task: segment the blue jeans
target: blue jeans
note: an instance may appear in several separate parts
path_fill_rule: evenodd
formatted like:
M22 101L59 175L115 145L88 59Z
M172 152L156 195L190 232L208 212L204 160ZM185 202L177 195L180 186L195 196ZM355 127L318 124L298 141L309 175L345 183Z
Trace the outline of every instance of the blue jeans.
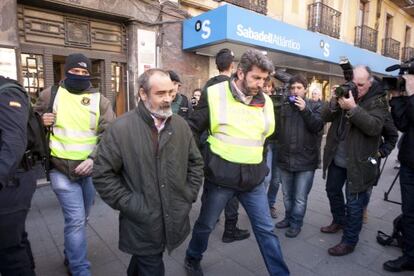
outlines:
M86 223L86 219L89 214L90 209L93 203L95 195L95 189L93 185L91 177L84 177L75 182L70 181L65 174L63 174L56 170L52 170L50 173L51 185L60 203L63 213L65 222L64 229L64 238L65 254L69 262L69 267L73 276L78 276L90 275L90 263L87 259Z
M367 200L368 194L366 191L358 193L349 193L348 189L346 189L347 202L346 205L346 221L345 226L343 230L342 242L349 245L355 246L358 242L359 238L359 234L362 228L363 218L363 212L364 204Z
M204 197L199 216L193 228L192 237L186 252L187 256L197 259L201 259L203 254L207 249L209 236L216 224L217 220L229 199L236 195L248 214L251 224L263 258L268 271L270 275L289 275L289 270L283 258L278 238L273 231L274 228L267 202L264 184L261 184L249 192L238 192L232 189L225 188L205 181Z
M264 181L266 190L268 186L267 196L268 198L269 207L273 207L276 202L276 198L277 194L281 181L280 170L277 164L277 151L276 144L273 142L269 142L268 146L267 147L267 158L266 156L267 165L270 169L270 172L266 177Z
M280 169L282 178L282 184L283 196L285 208L285 217L289 222L291 228L301 228L303 224L303 219L306 212L308 195L312 187L314 176L315 170L310 171L292 172L282 169Z

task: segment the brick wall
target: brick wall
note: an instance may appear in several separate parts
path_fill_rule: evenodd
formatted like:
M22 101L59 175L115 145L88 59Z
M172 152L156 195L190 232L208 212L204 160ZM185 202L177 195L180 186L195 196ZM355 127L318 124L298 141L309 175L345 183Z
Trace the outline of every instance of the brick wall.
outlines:
M209 77L209 61L208 57L182 51L182 22L177 23L163 25L160 29L160 40L162 44L161 51L161 58L162 68L174 70L179 75L183 85L180 91L189 97L194 89L202 87ZM164 17L163 20L173 20L173 18Z

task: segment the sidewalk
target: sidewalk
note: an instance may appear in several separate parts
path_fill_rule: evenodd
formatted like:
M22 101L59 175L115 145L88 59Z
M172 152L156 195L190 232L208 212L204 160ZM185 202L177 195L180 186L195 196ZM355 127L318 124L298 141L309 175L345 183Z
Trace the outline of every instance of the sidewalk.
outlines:
M383 195L390 185L397 171L393 169L397 151L396 149L390 157L378 186L374 188L369 208L369 221L364 226L360 236L360 241L353 254L342 257L330 257L326 250L340 241L341 233L331 235L320 233L319 228L332 222L321 170L317 170L313 187L309 199L305 223L299 236L294 239L285 238L283 230L275 229L280 240L284 256L292 275L320 276L325 275L358 276L398 275L386 272L382 269L382 262L400 256L400 249L389 247L383 247L376 242L377 229L388 233L392 232L392 221L400 212L400 205L383 201ZM63 262L63 217L56 197L49 186L44 186L37 189L32 202L32 207L27 220L27 228L35 259L37 276L50 276L67 275ZM88 255L92 265L92 274L100 276L125 275L130 256L118 250L118 212L111 209L97 196L88 224ZM257 245L253 236L246 240L229 244L221 243L224 219L221 219L211 236L208 249L202 262L202 266L206 276L255 276L268 275ZM190 236L186 241L169 256L165 254L166 275L179 276L184 275L183 262L185 252ZM251 229L248 219L242 207L239 222L240 227ZM284 211L281 191L279 191L277 205L279 217L275 222L283 218ZM190 215L193 223L199 213L200 199L194 205ZM389 198L400 202L398 181ZM407 276L409 272L397 274Z

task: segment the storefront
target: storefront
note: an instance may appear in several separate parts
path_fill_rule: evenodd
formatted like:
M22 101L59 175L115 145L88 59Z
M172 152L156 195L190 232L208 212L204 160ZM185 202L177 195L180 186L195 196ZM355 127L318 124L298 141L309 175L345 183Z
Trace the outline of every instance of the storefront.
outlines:
M64 77L63 68L66 56L73 53L82 53L92 60L92 85L96 88L112 102L114 110L119 115L135 107L135 94L138 75L147 69L159 66L161 58L157 53L163 53L161 45L157 45L157 35L162 25L153 24L159 16L159 7L154 5L138 4L132 1L115 0L111 1L103 0L92 1L64 0L1 0L0 5L0 74L18 80L22 83L34 100L40 91L47 87L60 82Z
M330 86L344 82L342 71L338 64L341 58L346 57L350 60L351 64L364 64L370 66L374 72L381 75L386 73L384 68L400 62L398 61L351 45L331 37L299 28L265 16L231 5L225 5L184 21L183 26L183 50L206 56L213 57L222 48L229 48L236 54L236 59L240 57L243 52L252 47L265 51L277 68L287 68L287 72L296 73L300 72L305 75L313 87L321 88L325 100L330 96ZM210 67L214 67L214 62L210 62Z
M75 52L84 54L92 60L92 85L105 95L114 100L114 106L118 114L125 112L125 86L126 42L125 28L122 23L88 18L88 17L18 4L17 9L20 50L20 66L23 85L33 98L46 87L60 82L64 77L63 68L66 56Z

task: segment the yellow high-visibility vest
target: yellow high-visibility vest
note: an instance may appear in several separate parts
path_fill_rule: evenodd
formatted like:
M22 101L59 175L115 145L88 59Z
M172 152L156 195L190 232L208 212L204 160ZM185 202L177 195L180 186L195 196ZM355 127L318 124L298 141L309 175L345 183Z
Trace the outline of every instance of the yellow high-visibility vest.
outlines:
M65 159L74 160L85 160L93 150L97 142L97 131L100 112L99 108L100 102L100 93L87 93L77 94L71 93L64 88L60 86L56 95L53 106L53 111L56 115L56 119L53 128L53 133L50 137L50 142L49 144L52 156Z
M263 94L265 98L265 104L263 107L251 106L241 103L234 98L231 92L229 82L223 82L212 86L207 89L210 118L210 134L207 140L210 145L211 151L227 161L243 164L258 164L262 162L263 158L263 146L266 138L272 134L275 128L275 122L273 104L271 100L267 95Z

